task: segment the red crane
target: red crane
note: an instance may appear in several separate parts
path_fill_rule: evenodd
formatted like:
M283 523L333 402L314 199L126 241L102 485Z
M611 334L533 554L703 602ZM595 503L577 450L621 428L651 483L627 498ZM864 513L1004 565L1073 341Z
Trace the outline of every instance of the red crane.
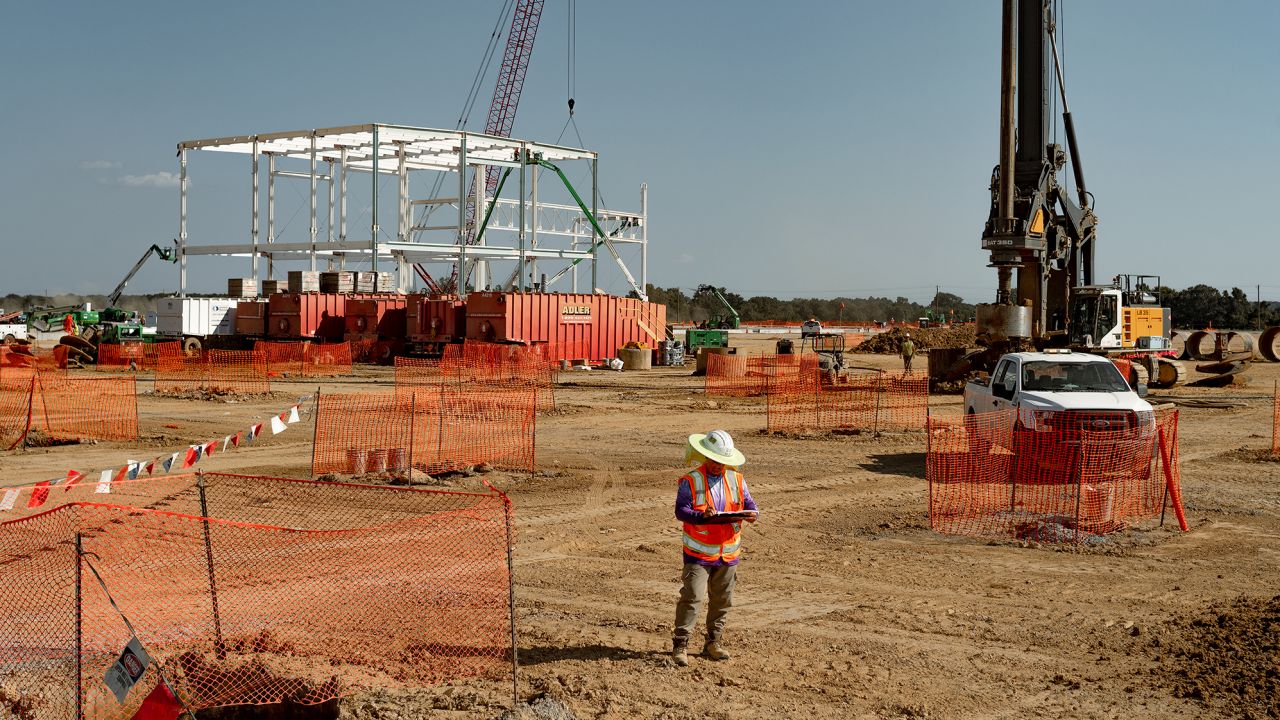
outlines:
M509 138L512 129L545 0L517 0L489 112L485 134ZM415 264L415 270L433 294L442 294L442 288L421 264ZM495 191L501 172L499 166L487 166L486 171L485 192L489 195ZM481 198L473 198L468 202L467 217L467 229L474 226L476 209ZM459 282L456 265L448 285L455 285Z

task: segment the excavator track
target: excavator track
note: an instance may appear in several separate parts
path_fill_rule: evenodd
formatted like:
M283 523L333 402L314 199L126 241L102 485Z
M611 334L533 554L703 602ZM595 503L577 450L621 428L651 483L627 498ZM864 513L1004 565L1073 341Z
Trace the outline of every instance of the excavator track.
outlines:
M1157 377L1152 379L1148 386L1163 389L1172 388L1185 383L1187 378L1187 371L1184 365L1179 361L1171 358L1162 357L1157 360Z

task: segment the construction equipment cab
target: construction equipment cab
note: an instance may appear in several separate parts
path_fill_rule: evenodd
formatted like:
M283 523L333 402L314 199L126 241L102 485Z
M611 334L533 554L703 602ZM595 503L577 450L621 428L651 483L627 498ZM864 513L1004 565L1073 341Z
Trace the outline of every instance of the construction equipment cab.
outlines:
M823 329L821 323L815 319L810 319L810 320L803 322L801 326L801 338L816 336L823 333Z
M1129 349L1160 350L1169 348L1170 309L1161 306L1159 292L1159 277L1122 275L1115 278L1111 286L1084 286L1075 288L1072 298L1070 344L1075 347L1093 349Z

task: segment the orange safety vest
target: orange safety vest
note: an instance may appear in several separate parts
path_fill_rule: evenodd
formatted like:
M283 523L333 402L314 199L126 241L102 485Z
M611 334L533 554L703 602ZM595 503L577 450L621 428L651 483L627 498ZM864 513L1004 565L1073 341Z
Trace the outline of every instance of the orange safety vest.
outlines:
M741 539L740 523L695 524L685 522L683 526L683 544L685 553L698 559L708 561L733 561L739 556ZM680 481L689 484L693 500L692 508L696 513L714 506L704 464L682 477ZM742 474L726 466L722 481L725 486L725 496L724 513L744 510L745 487Z

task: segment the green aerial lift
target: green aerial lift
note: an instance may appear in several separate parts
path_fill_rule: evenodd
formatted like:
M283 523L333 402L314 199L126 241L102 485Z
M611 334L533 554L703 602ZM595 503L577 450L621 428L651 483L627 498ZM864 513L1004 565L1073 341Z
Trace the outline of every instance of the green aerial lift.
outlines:
M712 285L701 284L694 295L709 294L717 300L725 310L725 314L714 314L694 328L686 329L685 344L689 351L694 352L699 348L708 347L712 348L729 347L729 329L736 329L740 327L740 316L719 290Z

